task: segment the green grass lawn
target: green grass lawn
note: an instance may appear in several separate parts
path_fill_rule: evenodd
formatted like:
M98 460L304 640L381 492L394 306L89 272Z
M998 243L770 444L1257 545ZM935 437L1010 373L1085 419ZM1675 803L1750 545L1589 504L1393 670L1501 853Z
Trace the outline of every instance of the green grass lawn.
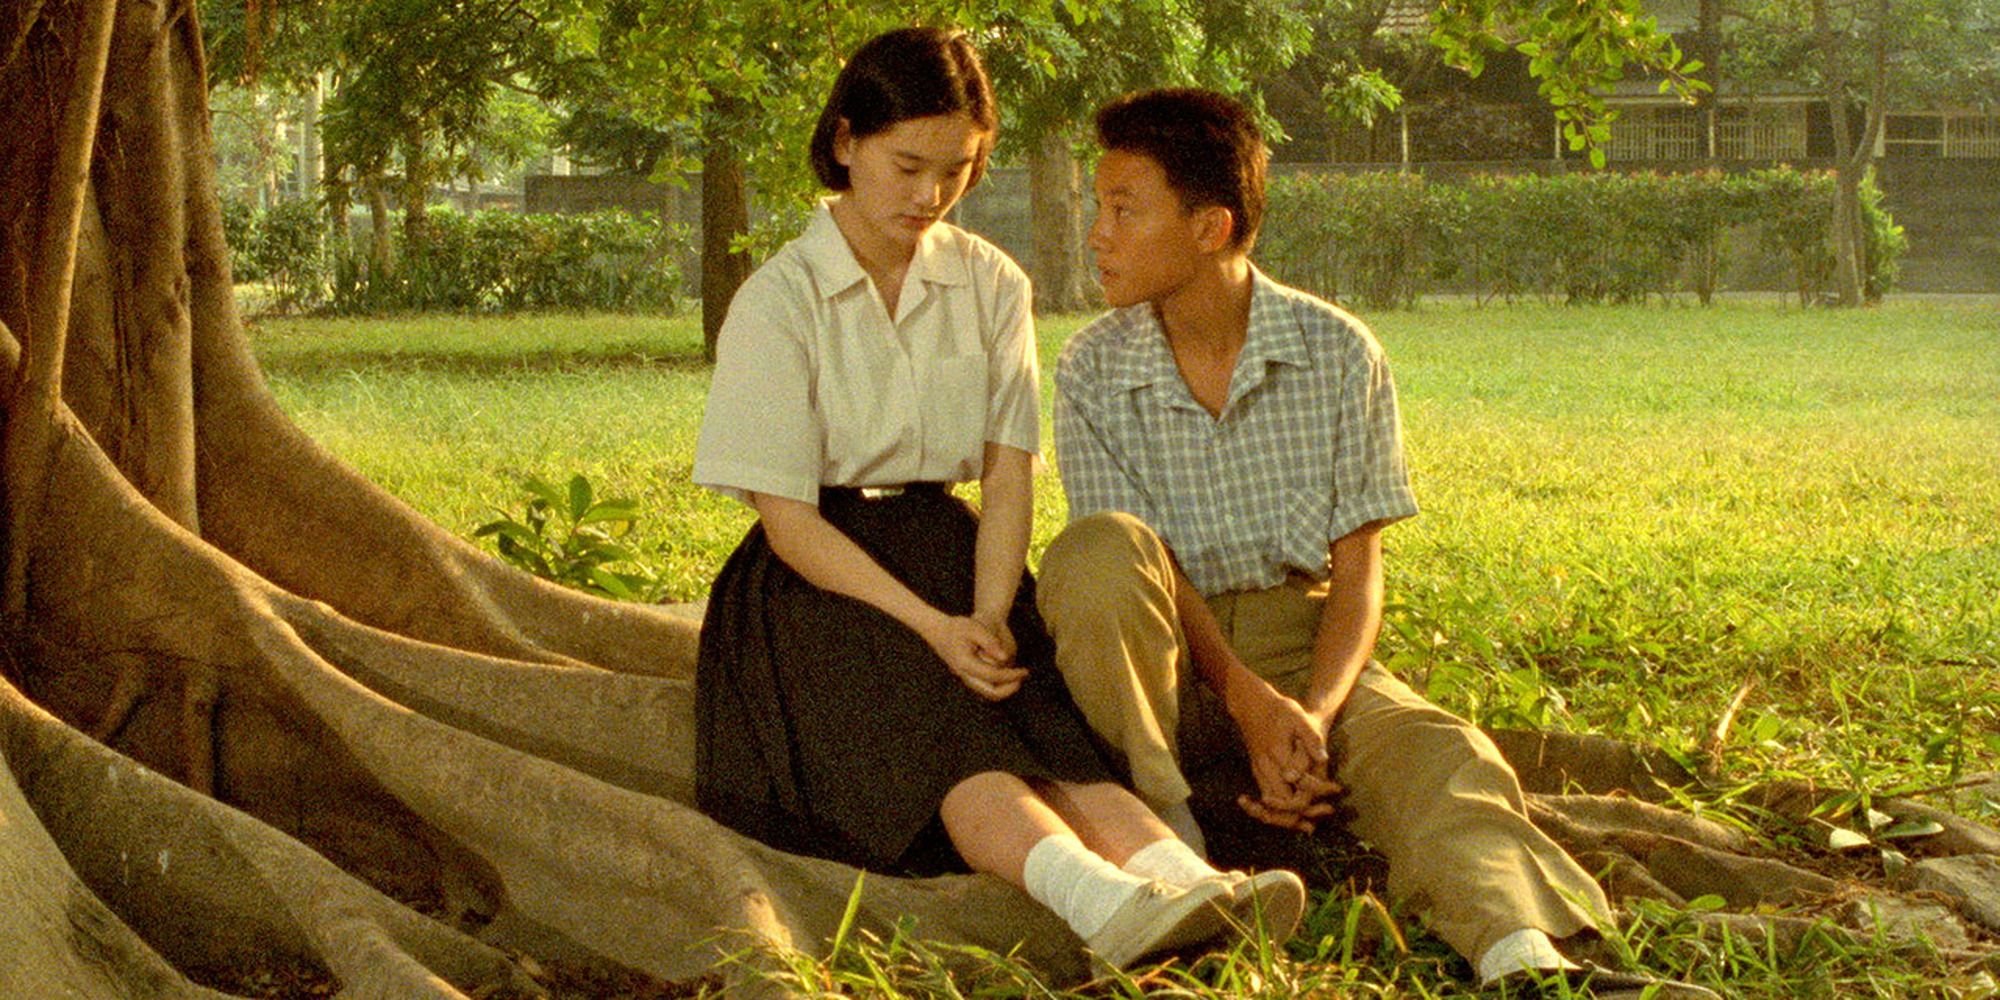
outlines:
M1732 736L1745 765L1892 785L1944 782L1962 770L2000 765L2000 311L1987 306L1905 302L1848 314L1739 303L1713 308L1434 307L1371 316L1398 378L1413 476L1425 514L1387 533L1390 614L1381 653L1447 705L1487 722L1588 729L1692 747L1746 679L1756 684ZM549 317L263 321L251 335L280 400L315 438L427 515L462 534L521 502L520 479L587 474L600 491L638 502L637 544L665 599L696 599L750 520L747 510L687 484L707 376L691 318ZM1038 484L1036 552L1062 523L1064 506L1053 474ZM1045 376L1076 317L1042 324Z
M1730 738L1724 772L1742 780L1801 774L1879 793L1948 784L1966 772L2000 768L2000 310L1984 305L1902 302L1850 314L1738 302L1711 309L1433 306L1372 316L1398 379L1411 464L1424 515L1387 533L1390 609L1381 654L1443 704L1483 721L1595 731L1687 750L1707 734L1740 684L1754 685ZM693 320L555 316L494 319L264 320L251 336L281 402L319 441L428 515L461 534L522 502L521 478L587 475L603 494L630 496L642 513L636 544L662 598L696 599L749 522L748 511L687 484L707 376ZM1677 945L1671 912L1641 923L1645 961L1667 972L1691 961L1747 996L1957 995L1884 951L1786 959L1756 946ZM1434 996L1462 989L1462 972L1435 942L1398 961L1269 966L1268 956L1240 955L1207 979L1216 995ZM1294 947L1353 948L1363 903L1329 901ZM1061 524L1064 507L1054 476L1039 484L1036 552ZM1057 318L1042 324L1044 372L1079 319ZM1957 806L1990 819L2000 808L1960 799Z

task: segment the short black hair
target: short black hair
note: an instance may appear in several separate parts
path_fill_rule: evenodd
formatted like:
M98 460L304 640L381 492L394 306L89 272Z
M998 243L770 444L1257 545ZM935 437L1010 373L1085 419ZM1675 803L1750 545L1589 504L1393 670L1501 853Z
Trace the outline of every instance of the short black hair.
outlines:
M1188 207L1220 206L1230 211L1235 221L1231 245L1246 252L1253 244L1264 212L1268 152L1251 111L1238 101L1213 91L1191 88L1170 88L1141 91L1119 98L1102 108L1096 116L1097 139L1102 148L1147 156L1160 165L1169 184Z
M964 31L928 27L913 27L890 31L873 38L856 51L837 76L811 139L809 156L813 172L827 189L844 192L851 187L847 168L838 162L833 150L841 122L846 120L849 136L858 140L887 130L902 121L963 112L991 137L998 132L998 115L989 78ZM968 189L982 178L993 142L983 143L973 165Z

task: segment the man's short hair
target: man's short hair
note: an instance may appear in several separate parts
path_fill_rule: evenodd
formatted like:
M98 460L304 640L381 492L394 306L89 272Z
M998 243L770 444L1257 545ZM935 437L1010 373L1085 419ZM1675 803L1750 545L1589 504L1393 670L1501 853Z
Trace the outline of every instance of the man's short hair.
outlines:
M837 76L810 141L809 160L816 176L827 189L843 192L851 188L847 168L838 162L834 149L841 121L846 121L850 137L861 139L886 131L902 121L963 112L987 135L977 154L967 186L968 190L982 178L1000 124L990 82L976 51L963 31L929 27L913 27L886 32L873 38L856 51Z
M1231 245L1246 252L1253 245L1264 211L1268 152L1252 114L1242 103L1218 93L1192 87L1147 90L1123 96L1099 110L1096 119L1098 142L1104 149L1144 155L1161 165L1168 182L1188 208L1219 206L1230 211L1235 222Z

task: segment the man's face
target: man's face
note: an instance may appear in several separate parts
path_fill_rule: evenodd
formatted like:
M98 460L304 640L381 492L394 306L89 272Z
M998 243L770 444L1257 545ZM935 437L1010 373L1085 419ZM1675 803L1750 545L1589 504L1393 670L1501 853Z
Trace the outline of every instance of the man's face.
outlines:
M1094 181L1098 210L1088 241L1096 257L1099 280L1108 304L1119 307L1167 298L1191 280L1202 255L1199 240L1200 214L1189 210L1169 184L1163 168L1147 155L1112 149L1100 158Z

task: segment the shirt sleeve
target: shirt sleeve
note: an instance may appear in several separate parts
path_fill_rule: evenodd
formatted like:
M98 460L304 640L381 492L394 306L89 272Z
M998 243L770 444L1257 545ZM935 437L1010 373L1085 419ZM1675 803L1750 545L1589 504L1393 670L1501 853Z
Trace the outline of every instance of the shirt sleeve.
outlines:
M1402 452L1400 419L1395 389L1383 351L1373 337L1363 334L1342 369L1336 424L1336 449L1334 465L1334 508L1329 523L1327 542L1332 542L1369 523L1398 521L1419 513Z
M820 418L813 404L814 376L807 341L811 313L802 291L754 274L736 294L718 337L716 361L696 449L692 478L695 483L746 503L751 491L817 504L824 440Z
M1032 312L1032 292L1028 277L1013 266L1001 271L988 356L988 407L984 441L1040 455L1040 383L1039 364Z
M1153 509L1140 482L1128 473L1106 418L1107 390L1096 376L1091 360L1084 352L1066 350L1058 361L1055 379L1054 434L1057 465L1068 507L1069 521L1106 511L1124 511L1151 525L1155 523Z

